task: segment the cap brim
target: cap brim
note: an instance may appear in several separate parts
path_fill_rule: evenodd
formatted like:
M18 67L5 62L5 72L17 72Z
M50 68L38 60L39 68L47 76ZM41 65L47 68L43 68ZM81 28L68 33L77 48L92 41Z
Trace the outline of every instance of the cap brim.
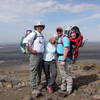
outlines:
M34 28L35 30L37 26L38 28L39 26L43 27L44 30L45 26L46 25L35 25Z

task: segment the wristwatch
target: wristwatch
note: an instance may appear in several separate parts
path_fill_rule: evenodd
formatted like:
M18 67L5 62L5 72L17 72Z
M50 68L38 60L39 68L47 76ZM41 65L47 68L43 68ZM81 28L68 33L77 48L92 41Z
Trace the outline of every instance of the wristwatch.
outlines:
M62 60L64 63L66 60L66 58L63 57Z

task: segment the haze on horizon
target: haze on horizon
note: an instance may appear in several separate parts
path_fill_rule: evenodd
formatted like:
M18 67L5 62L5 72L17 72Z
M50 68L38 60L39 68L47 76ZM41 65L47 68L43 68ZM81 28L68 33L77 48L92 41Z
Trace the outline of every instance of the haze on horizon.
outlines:
M79 26L80 30L84 35L86 39L87 37L89 41L100 41L99 32L100 34L100 0L37 0L0 0L0 44L7 43L17 43L19 42L21 37L24 35L26 30L29 29L33 29L35 23L39 22L37 21L42 21L46 26L45 30L44 31L45 34L44 34L46 38L48 38L54 34L57 26L61 26L65 29L68 26L76 25Z

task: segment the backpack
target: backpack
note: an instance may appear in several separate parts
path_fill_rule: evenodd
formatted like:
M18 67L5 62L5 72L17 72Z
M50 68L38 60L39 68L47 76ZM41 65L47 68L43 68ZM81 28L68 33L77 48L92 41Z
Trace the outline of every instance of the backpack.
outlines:
M75 26L70 26L66 28L64 34L69 37L70 37L71 33L74 32L78 35L81 34L79 27Z
M20 43L20 48L22 52L22 53L27 54L31 54L31 51L27 49L29 48L26 47L26 44L23 43L23 41L28 35L27 34L21 38ZM36 33L34 38L32 42L33 45L34 41L37 37L37 33L35 32ZM30 34L31 34L31 33L30 32Z
M68 53L67 57L71 58L72 60L72 54L71 49L72 51L71 46L71 41L70 44L70 51ZM63 42L63 38L68 36L64 35L61 37L61 40L59 42L56 43L58 44L62 44L62 46L64 46ZM63 56L63 54L57 54L57 56ZM57 36L57 40L58 41L58 37Z
M71 29L69 35L68 33L68 37L70 41L70 43L71 41L73 45L78 47L78 48L82 46L83 42L83 36L80 31L78 27L77 26L73 26ZM76 38L74 39L71 38L71 34L73 33L76 34Z
M76 34L81 34L79 27L75 26L74 25L71 29L71 33L72 31L78 33Z
M83 42L83 36L80 31L78 27L76 26L74 26L69 29L71 30L64 30L66 31L66 35L65 33L62 38L60 42L60 44L64 45L63 44L62 40L63 38L64 37L66 37L64 36L68 37L69 41L70 39L70 50L68 54L68 58L69 56L73 61L77 59L79 51L79 48L82 46ZM77 35L76 39L72 39L71 36L71 35L73 32L76 33L76 37Z

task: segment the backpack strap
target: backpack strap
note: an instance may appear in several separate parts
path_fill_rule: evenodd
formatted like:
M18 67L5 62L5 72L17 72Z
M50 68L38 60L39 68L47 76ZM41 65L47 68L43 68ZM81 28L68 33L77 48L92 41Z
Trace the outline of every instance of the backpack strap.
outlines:
M37 34L34 30L35 36L33 40L31 45L33 45L33 44L37 37Z
M60 40L61 41L56 43L58 44L62 44L64 47L63 42L63 38L67 36L65 35L63 35Z
M43 37L44 39L44 37L41 33L41 36L38 36L36 32L34 30L35 36L33 40L31 45L33 45L33 44L37 37Z
M72 43L70 41L70 49L68 53L67 57L72 58ZM60 42L56 43L58 44L62 44L63 48L64 47L63 40L64 37L68 37L65 35L64 34L61 38ZM58 56L63 56L63 54L58 54Z

